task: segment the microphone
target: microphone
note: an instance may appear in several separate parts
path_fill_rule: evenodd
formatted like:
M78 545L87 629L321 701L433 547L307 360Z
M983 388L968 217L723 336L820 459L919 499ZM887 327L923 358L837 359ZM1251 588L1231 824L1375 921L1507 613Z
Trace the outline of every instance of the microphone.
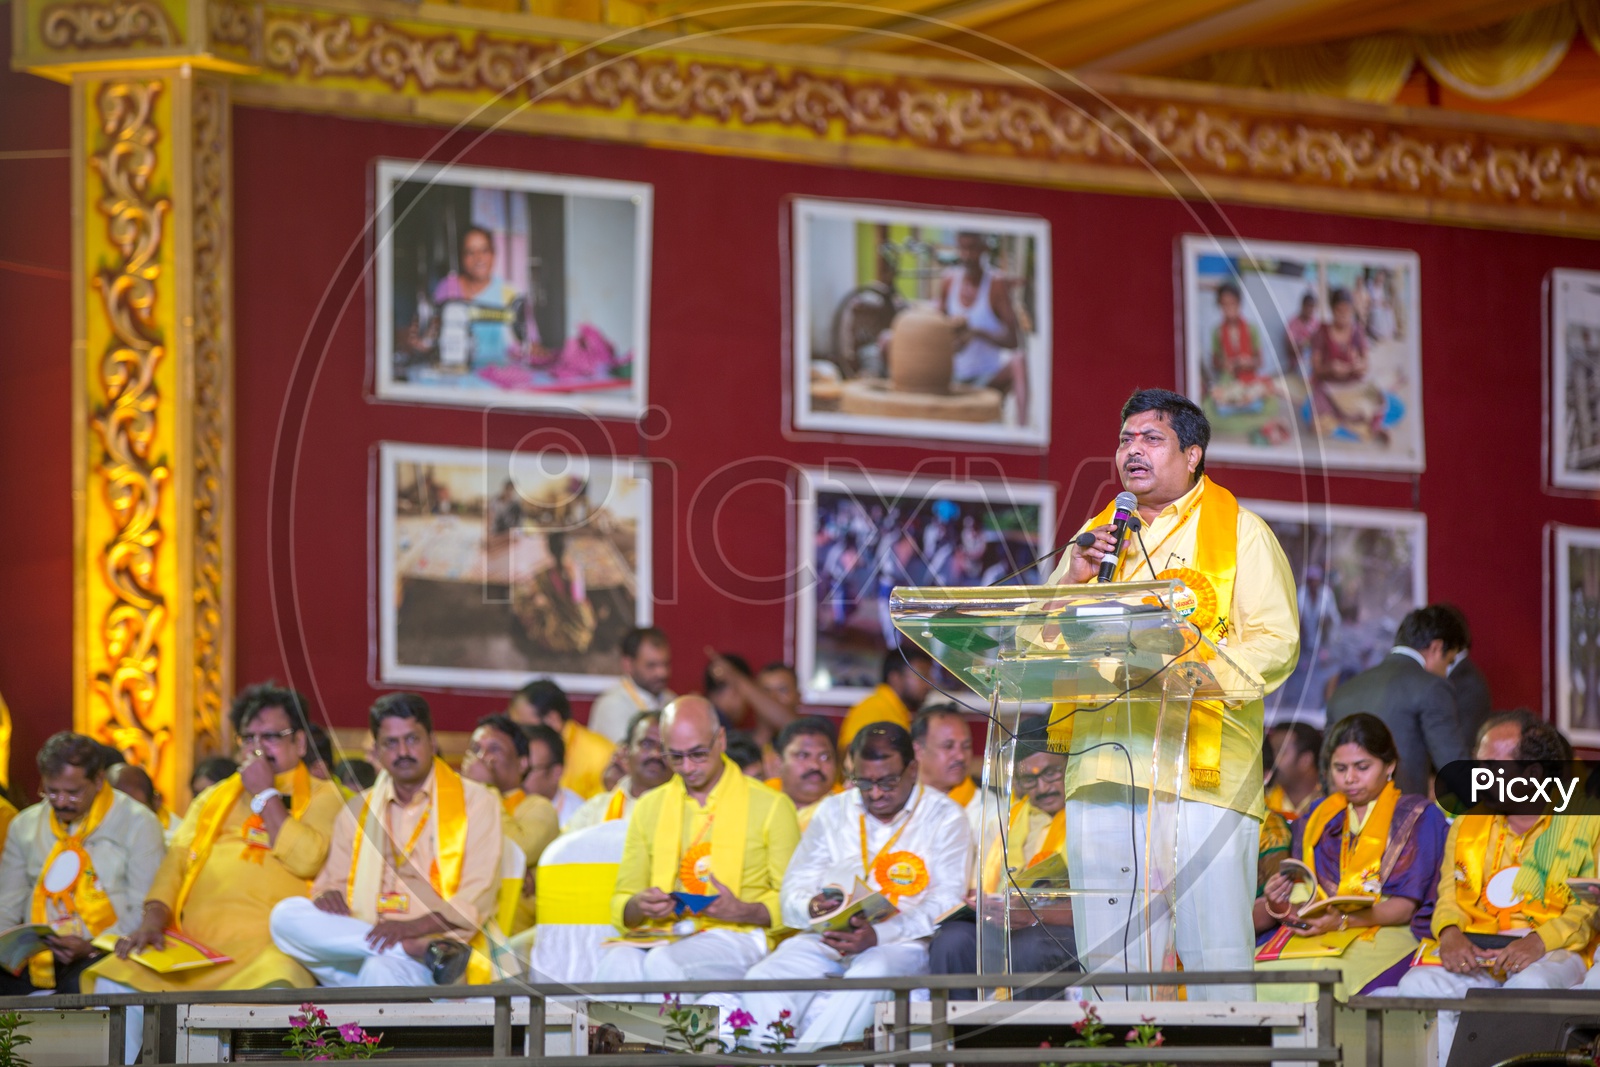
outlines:
M989 587L998 586L1023 573L1052 556L1075 545L1081 549L1091 548L1095 541L1094 535L1090 532L1086 531L1069 541L1050 550L1024 564L1015 570L989 583Z
M1130 518L1134 513L1137 503L1137 498L1133 493L1126 491L1118 494L1114 502L1115 507L1112 534L1114 543L1112 551L1105 556L1099 568L1098 581L1104 583L1111 581L1115 573L1123 547Z

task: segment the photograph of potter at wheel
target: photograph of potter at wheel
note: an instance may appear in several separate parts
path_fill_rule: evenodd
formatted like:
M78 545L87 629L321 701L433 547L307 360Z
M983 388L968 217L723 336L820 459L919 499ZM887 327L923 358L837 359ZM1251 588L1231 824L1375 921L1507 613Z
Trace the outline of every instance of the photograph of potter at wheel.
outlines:
M830 201L797 200L793 216L794 282L791 408L796 429L978 442L1048 445L1050 364L1049 225L1042 219Z

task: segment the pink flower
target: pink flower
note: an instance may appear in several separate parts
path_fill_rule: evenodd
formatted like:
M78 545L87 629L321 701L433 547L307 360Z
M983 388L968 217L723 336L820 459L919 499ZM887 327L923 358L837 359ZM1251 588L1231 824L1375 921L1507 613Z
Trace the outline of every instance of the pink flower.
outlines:
M1072 1028L1081 1035L1089 1023L1089 1019L1085 1018L1073 1023Z
M1136 1029L1130 1029L1126 1034L1124 1040L1130 1042L1138 1039L1139 1035Z
M778 1016L779 1020L786 1020L790 1018L792 1014L789 1009L783 1009Z
M365 1033L360 1025L352 1022L339 1026L338 1032L341 1039L348 1043L364 1043Z
M1155 1017L1145 1016L1141 1016L1141 1022L1146 1025L1154 1024L1156 1020Z
M753 1028L755 1021L753 1015L741 1009L736 1009L730 1013L728 1020L729 1026L735 1030L743 1029L747 1030Z
M307 1028L309 1024L307 1018L302 1015L292 1015L289 1019L291 1027L296 1029Z
M1158 1032L1150 1043L1152 1047L1158 1047L1165 1044L1164 1034Z
M1040 1049L1047 1049L1052 1047L1048 1041L1041 1041L1039 1045Z

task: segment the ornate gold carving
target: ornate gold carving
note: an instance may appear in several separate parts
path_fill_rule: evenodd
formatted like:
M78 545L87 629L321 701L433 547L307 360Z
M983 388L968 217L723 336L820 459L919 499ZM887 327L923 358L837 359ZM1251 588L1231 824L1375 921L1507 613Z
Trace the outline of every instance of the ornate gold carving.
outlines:
M223 86L201 78L195 82L193 98L193 267L194 301L193 352L194 400L192 407L193 445L193 659L193 754L196 760L220 752L222 745L222 725L226 694L225 530L227 477L224 422L227 418L227 296L225 285L229 227L227 205L228 102Z
M165 10L153 0L113 0L109 3L83 2L54 4L43 8L40 24L41 38L46 45L58 49L93 49L120 48L143 44L169 46L176 43L177 33Z
M97 364L106 406L91 416L104 450L95 485L103 490L115 533L101 553L101 576L113 594L112 604L100 622L101 654L106 665L94 674L94 687L110 711L110 741L157 777L172 743L171 723L157 721L163 634L169 608L158 587L157 562L165 536L158 517L163 488L171 473L164 457L151 455L160 400L155 382L156 368L168 351L153 313L169 199L150 195L148 185L157 163L152 107L163 86L160 81L125 80L104 82L96 96L99 142L89 162L104 182L104 194L95 206L105 219L107 237L120 258L101 269L93 281L112 340Z
M1531 139L1505 134L1460 131L1378 116L1360 120L1314 115L1287 117L1271 105L1159 100L1126 89L1105 93L880 72L843 72L831 77L755 59L589 48L579 42L438 27L219 0L211 8L214 39L235 45L270 78L298 83L369 81L380 92L473 94L532 104L535 110L663 124L690 122L768 137L767 143L852 142L1026 163L1053 163L1100 170L1111 184L1153 180L1155 172L1195 178L1220 177L1343 193L1378 193L1490 205L1563 218L1600 209L1600 143L1579 137Z

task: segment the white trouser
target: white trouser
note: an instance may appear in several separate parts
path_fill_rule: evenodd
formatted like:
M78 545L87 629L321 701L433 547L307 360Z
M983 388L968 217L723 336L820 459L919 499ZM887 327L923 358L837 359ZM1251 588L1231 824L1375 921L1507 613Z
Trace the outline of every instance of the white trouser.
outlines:
M138 1064L142 1047L144 1010L143 1006L130 1006L126 1010L125 1047L124 1064ZM95 979L94 994L99 995L133 994L137 991L128 986L96 975Z
M677 941L649 948L618 944L605 946L602 950L594 977L595 982L639 983L646 982L739 980L767 952L767 938L765 930L737 930L717 928L705 930ZM641 995L608 995L605 999L642 1001L648 999ZM683 1001L694 1001L696 997L684 996ZM651 995L650 1000L660 999L660 995Z
M1569 989L1585 981L1585 966L1581 956L1566 950L1557 950L1548 953L1502 983L1485 972L1479 971L1464 975L1453 973L1440 966L1416 966L1407 971L1397 986L1379 992L1393 996L1462 999L1468 990L1478 988L1539 989ZM1440 1011L1438 1029L1438 1064L1442 1067L1447 1063L1459 1023L1460 1013L1455 1011Z
M434 984L427 966L411 957L396 943L378 953L367 943L366 938L374 926L362 920L321 911L308 898L290 897L279 902L270 914L270 929L273 940L282 952L305 965L321 985L334 987L423 986Z
M713 1003L722 1009L724 1040L732 1039L725 1020L732 1009L741 1006L755 1018L752 1037L757 1043L770 1033L766 1028L786 1009L797 1031L796 1049L806 1050L862 1041L864 1032L872 1025L875 1005L892 997L889 991L843 990L834 992L797 992L749 993L739 996L721 994L703 998L703 1003ZM746 979L812 979L843 976L849 978L897 977L927 974L928 970L927 941L919 940L875 946L847 959L823 945L819 934L795 934L747 972Z
M1074 897L1074 932L1080 960L1087 971L1160 971L1165 960L1147 957L1146 952L1162 953L1170 935L1186 971L1253 970L1254 932L1251 914L1258 858L1259 821L1230 809L1195 801L1178 802L1176 836L1176 926L1173 930L1165 895L1156 895L1147 903L1135 887L1144 882L1147 803L1143 796L1113 787L1096 787L1067 801L1065 815L1069 881L1084 892ZM1188 1000L1254 1000L1253 985L1189 986ZM1095 995L1104 1000L1126 1000L1127 987L1102 985Z

